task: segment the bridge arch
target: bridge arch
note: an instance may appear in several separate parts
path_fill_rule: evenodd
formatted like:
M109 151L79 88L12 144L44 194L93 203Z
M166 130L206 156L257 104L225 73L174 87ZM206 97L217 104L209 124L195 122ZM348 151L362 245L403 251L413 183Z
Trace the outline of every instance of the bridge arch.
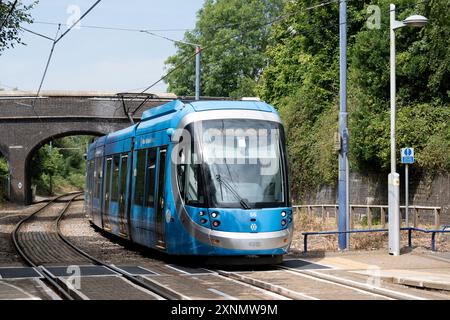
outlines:
M134 121L138 122L143 111L163 104L178 98L172 94L153 94L149 95L135 94L117 94L113 92L46 91L41 91L39 99L36 99L36 92L14 91L8 92L2 91L0 95L0 119L2 123L0 127L0 150L9 161L10 181L10 201L18 203L29 203L30 199L29 169L30 157L39 147L50 139L67 135L93 133L100 135L109 133L130 126L129 110L139 110L133 115ZM31 100L35 102L33 108L30 104Z
M45 137L45 138L39 141L33 146L31 147L25 160L25 172L24 189L25 203L32 203L32 162L34 157L41 148L52 141L57 140L61 138L73 136L101 136L107 134L107 132L101 132L97 130L76 130L74 131L68 131Z
M66 136L83 135L91 135L100 136L121 129L130 125L129 121L114 122L102 121L98 121L94 119L86 119L75 121L73 120L66 122L59 121L57 122L46 122L43 129L41 123L39 129L36 128L39 122L35 123L36 126L24 126L19 134L20 145L9 146L8 158L10 165L10 201L28 204L32 201L30 168L31 159L38 149L53 139L61 138Z

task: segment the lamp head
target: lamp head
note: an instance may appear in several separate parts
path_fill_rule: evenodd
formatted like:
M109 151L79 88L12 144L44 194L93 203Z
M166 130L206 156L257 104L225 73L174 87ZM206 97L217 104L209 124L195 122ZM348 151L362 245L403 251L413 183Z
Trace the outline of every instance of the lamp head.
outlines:
M405 26L418 27L422 27L426 25L428 21L429 20L425 17L420 15L413 15L411 16L410 16L404 20L403 21L403 22Z

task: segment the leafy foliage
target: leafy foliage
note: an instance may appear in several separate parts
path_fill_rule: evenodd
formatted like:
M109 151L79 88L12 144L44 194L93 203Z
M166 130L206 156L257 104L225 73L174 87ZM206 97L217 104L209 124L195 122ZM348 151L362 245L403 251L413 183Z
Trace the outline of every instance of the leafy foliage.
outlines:
M285 124L288 138L288 150L290 158L293 194L298 196L304 191L324 183L334 183L337 171L337 158L333 151L333 137L338 128L339 55L339 32L338 21L339 13L337 5L318 7L312 10L304 10L307 6L311 5L311 1L297 1L287 4L284 14L291 16L273 27L270 42L275 44L268 47L269 65L264 71L262 82L259 91L264 100L268 101L278 107ZM363 23L359 13L364 4L349 2L348 15L356 18L349 23L349 33L359 29Z
M204 6L198 13L198 19L195 29L186 33L184 41L189 43L198 44L204 49L201 56L201 73L205 75L201 79L201 94L207 96L235 97L251 96L255 94L256 83L260 80L262 69L268 64L265 52L268 42L268 36L270 29L269 23L279 14L283 5L283 0L251 0L247 1L233 0L206 0ZM166 60L166 66L171 73L166 80L169 85L168 90L179 95L193 95L195 91L195 60L193 56L195 51L193 46L177 42L177 53Z
M21 39L19 32L20 24L25 22L28 23L32 23L32 19L29 13L29 11L37 4L37 0L29 5L23 5L20 0L8 18L8 14L12 7L13 1L3 2L3 0L0 4L0 23L4 25L0 32L0 55L3 50L10 48L14 48L15 44L24 44Z
M429 173L445 170L450 170L448 153L450 152L448 140L450 108L450 65L449 61L450 51L446 40L450 35L448 0L431 0L416 7L410 6L413 1L402 1L404 9L396 18L401 20L412 14L419 12L429 18L429 24L421 30L406 28L396 31L397 67L397 115L396 136L397 150L403 146L416 147L417 167ZM368 30L364 28L355 35L355 43L350 52L350 70L349 74L350 92L350 126L352 130L351 151L354 166L362 170L379 170L387 169L390 160L389 139L389 118L390 114L389 103L389 48L388 15L382 15L382 29ZM442 147L441 154L433 153L436 157L430 158L431 147L438 145ZM387 12L389 1L377 1L383 12Z
M8 173L9 175L8 165L6 160L3 155L0 154L0 202L3 202L6 198L7 193Z
M301 10L312 3L304 0L288 3L283 13L292 15L273 27L267 53L270 63L264 70L261 84L258 89L261 96L278 107L286 127L294 195L299 198L304 191L320 185L334 183L337 177L337 155L333 153L333 135L338 129L339 70L338 5L330 5L306 11ZM397 1L397 19L401 20L412 14L419 13L429 17L429 24L423 29L406 28L396 31L397 48L397 148L408 145L416 148L417 168L430 173L450 169L450 100L450 52L448 41L450 34L448 0L431 0L417 4L411 0ZM389 120L389 4L389 0L348 2L348 60L349 64L348 93L351 168L381 172L387 170L390 161ZM381 28L369 30L365 22L368 17L367 6L376 4L381 7Z
M83 189L84 185L85 167L85 162L84 155L87 143L93 138L89 136L74 136L54 140L51 147L48 143L40 148L33 157L31 166L32 184L36 185L36 193L44 195L51 195L55 193L63 192L72 189Z

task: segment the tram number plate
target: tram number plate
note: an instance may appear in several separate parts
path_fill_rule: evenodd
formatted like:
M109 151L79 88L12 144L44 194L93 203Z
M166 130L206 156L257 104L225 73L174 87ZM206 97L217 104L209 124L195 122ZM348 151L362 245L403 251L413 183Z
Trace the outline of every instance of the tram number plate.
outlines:
M261 242L259 241L250 241L248 244L249 247L261 247Z

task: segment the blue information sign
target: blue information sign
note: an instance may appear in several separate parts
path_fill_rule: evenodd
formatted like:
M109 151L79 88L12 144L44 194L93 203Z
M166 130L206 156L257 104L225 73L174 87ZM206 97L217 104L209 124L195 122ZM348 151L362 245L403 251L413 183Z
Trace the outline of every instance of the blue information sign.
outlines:
M413 164L414 162L414 149L412 148L406 147L408 148L402 148L401 151L401 162L404 164Z

